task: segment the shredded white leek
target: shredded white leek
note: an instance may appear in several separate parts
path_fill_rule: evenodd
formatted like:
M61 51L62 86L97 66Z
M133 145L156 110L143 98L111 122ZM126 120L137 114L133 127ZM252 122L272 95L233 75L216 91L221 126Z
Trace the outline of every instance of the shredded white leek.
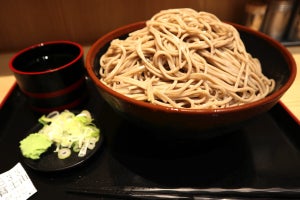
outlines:
M58 152L62 149L68 148L69 149L73 149L74 152L79 152L77 156L81 157L85 156L87 152L87 149L92 149L96 146L96 142L100 139L100 129L96 127L93 123L93 119L89 111L85 110L76 115L68 110L65 110L60 113L56 111L50 113L46 116L44 115L39 118L39 123L43 124L43 128L39 130L38 134L39 133L45 134L56 146L55 152Z

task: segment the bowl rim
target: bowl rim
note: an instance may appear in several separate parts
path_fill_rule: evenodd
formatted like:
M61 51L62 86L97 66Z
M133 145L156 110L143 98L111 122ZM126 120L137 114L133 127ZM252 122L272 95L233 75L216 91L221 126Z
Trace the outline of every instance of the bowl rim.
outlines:
M133 23L122 26L111 31L105 34L94 42L88 51L86 58L85 65L87 71L89 75L92 80L98 87L102 88L111 95L131 104L136 106L143 107L156 111L160 111L170 113L198 114L206 114L210 115L213 114L217 115L221 113L226 113L239 112L243 110L249 110L254 108L258 106L262 106L266 105L271 102L276 101L286 92L295 80L297 70L295 61L292 55L280 42L261 32L253 30L245 26L238 24L230 22L224 22L232 25L239 30L243 31L248 32L262 38L271 45L282 53L284 58L287 62L289 67L290 72L290 76L286 83L280 88L276 92L272 93L264 98L253 102L238 106L229 107L225 108L203 109L175 108L152 104L147 102L136 100L119 93L113 90L101 82L98 78L94 72L93 67L94 59L98 52L101 47L112 40L125 34L139 29L145 27L146 21L139 21Z
M52 41L48 41L35 44L27 47L19 51L15 54L13 56L9 61L9 67L11 70L13 72L17 74L28 75L36 75L52 73L63 69L68 67L72 65L82 58L84 53L83 47L78 43L72 41L64 40L56 40ZM13 63L18 57L24 53L34 49L36 49L40 47L46 46L49 45L69 45L79 49L79 52L77 56L69 62L59 67L52 69L42 71L38 71L30 72L20 70L15 68L15 67L13 64Z

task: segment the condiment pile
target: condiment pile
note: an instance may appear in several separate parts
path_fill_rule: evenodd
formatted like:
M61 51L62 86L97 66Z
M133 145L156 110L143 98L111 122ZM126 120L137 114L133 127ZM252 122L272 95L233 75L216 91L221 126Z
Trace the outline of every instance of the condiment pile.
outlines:
M79 114L75 114L69 110L65 110L61 112L56 111L52 112L47 115L41 116L38 121L43 127L39 131L30 134L20 142L20 148L23 156L35 160L40 159L41 155L49 149L53 145L55 145L55 150L53 151L57 153L59 159L63 159L67 158L71 155L72 151L78 153L78 157L84 157L88 150L92 150L95 148L96 144L100 137L100 129L93 123L93 119L89 111L85 110L81 111Z

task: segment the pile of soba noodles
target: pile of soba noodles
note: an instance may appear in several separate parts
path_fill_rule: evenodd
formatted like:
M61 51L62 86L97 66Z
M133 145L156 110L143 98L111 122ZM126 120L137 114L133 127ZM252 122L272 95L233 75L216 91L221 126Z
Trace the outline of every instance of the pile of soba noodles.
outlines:
M116 91L131 98L169 107L199 109L232 107L255 101L265 97L274 89L275 82L262 74L261 66L259 60L251 56L246 50L237 30L231 25L221 22L215 15L205 12L198 12L188 8L163 10L146 22L146 27L133 32L124 40L116 39L112 41L108 50L100 59L100 69L101 81Z

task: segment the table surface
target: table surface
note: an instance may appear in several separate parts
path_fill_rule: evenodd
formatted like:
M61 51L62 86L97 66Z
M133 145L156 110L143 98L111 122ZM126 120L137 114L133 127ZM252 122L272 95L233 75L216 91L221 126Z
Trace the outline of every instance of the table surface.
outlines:
M9 60L14 54L16 52L10 52L6 53L1 53L0 56L0 67L1 65L0 72L0 103L4 100L10 90L15 83L15 79L13 75L8 66ZM297 73L296 78L292 86L291 87L284 95L281 99L281 101L300 124L300 70L297 70ZM295 59L297 66L300 66L300 46L297 46L293 47L288 47L288 50L291 52ZM84 46L84 50L85 54L86 54L89 48L89 46ZM0 104L0 109L1 107L1 103Z

